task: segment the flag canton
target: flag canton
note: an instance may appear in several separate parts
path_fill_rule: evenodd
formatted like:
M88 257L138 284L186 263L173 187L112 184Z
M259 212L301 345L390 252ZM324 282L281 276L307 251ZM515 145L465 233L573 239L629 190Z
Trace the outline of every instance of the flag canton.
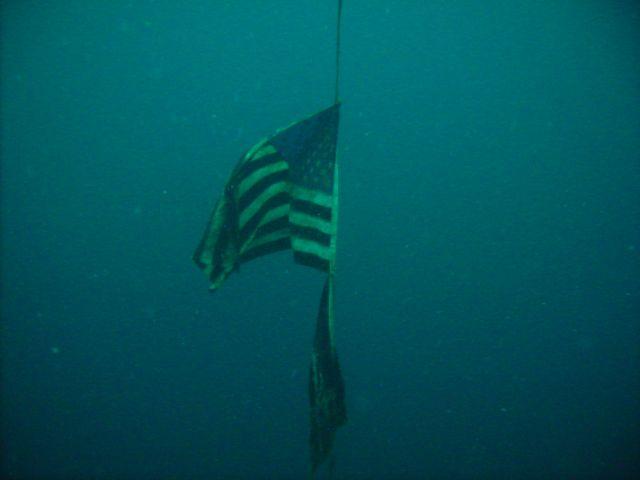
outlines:
M293 125L273 137L270 142L288 163L290 180L294 184L313 190L318 190L330 194L333 189L333 180L336 150L339 105L335 105L306 120Z
M334 140L330 135L326 135L320 141L311 143L311 148L295 161L290 167L290 178L293 183L312 190L319 190L326 193L331 193L333 186L333 179L335 156L335 145Z

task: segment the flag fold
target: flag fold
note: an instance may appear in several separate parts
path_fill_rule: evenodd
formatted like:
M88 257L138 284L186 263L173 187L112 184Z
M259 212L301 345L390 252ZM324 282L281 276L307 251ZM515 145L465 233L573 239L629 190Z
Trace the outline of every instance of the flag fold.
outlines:
M335 433L338 428L346 423L346 411L344 389L344 384L333 340L333 279L330 275L326 280L321 299L317 320L310 371L309 396L311 413L310 418L310 434L311 468L312 475L319 465L327 459L332 449Z

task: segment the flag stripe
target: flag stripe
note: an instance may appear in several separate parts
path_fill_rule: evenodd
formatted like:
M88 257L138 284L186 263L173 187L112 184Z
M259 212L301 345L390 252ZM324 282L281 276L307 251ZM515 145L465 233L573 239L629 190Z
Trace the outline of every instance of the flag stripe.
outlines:
M250 249L243 253L240 258L240 262L244 263L264 255L291 248L291 241L289 236L285 236L285 237L265 243Z
M270 163L261 168L256 170L242 179L237 190L239 198L241 197L262 179L279 171L288 170L288 165L285 161L280 161Z
M288 178L288 170L281 170L274 173L268 174L255 183L252 187L238 198L238 210L241 212L254 202L254 201L274 184L284 184Z
M319 244L324 247L329 247L331 242L331 235L324 233L313 228L296 225L292 223L291 228L291 233L292 237L306 240L312 241Z
M323 219L300 212L295 211L291 211L289 216L291 223L301 227L313 228L327 235L331 235L333 227L331 223Z
M259 148L250 150L247 155L248 160L253 162L262 158L262 157L276 153L276 149L270 143L266 143L266 139L258 144Z
M271 221L263 223L257 230L254 238L254 242L263 236L271 234L278 231L285 230L288 232L290 229L290 224L287 216L286 215L277 218Z
M325 260L329 260L331 257L331 251L329 247L322 245L311 240L309 240L299 237L292 237L292 248L296 253L301 252L314 255Z
M260 158L261 155L260 150L266 153L267 151L266 146L271 146L267 143L269 139L263 138L247 151L247 153L243 156L243 160L249 161L253 158Z
M290 199L288 192L284 191L271 197L262 204L257 212L240 226L240 236L241 241L246 241L259 226L262 221L267 221L272 218L282 215L283 210L288 212L288 210Z
M266 243L277 240L286 236L290 237L290 232L288 226L275 229L277 222L273 222L268 226L274 226L273 230L269 232L261 232L260 237L257 237L252 241L250 246L244 251L248 251L251 249Z
M292 196L299 200L304 201L328 208L331 208L333 205L333 200L332 195L324 193L320 191L306 188L296 184L292 192Z
M320 258L314 255L302 252L294 252L294 258L295 262L302 265L312 267L324 272L329 272L329 261Z
M331 218L331 208L329 208L302 200L294 197L291 202L292 211L302 212L308 215L320 218L330 222Z
M239 178L245 178L255 171L268 165L282 160L282 158L273 148L271 153L262 155L257 158L247 158L238 166L235 175Z
M240 213L238 222L241 229L245 227L245 225L264 209L264 205L269 204L273 199L282 196L283 194L285 202L289 200L289 196L286 190L287 186L287 182L280 182L271 185L267 188L249 205L244 209L237 207Z
M290 228L287 216L285 216L260 226L252 237L249 243L243 246L242 250L245 251L266 241L275 235L286 235L290 236Z
M234 228L229 224L234 221L226 215L227 198L225 196L219 200L209 221L204 234L194 256L196 262L209 276L214 269L212 264L220 259L219 253L227 248L230 242L230 234ZM217 232L217 235L212 235L212 232Z

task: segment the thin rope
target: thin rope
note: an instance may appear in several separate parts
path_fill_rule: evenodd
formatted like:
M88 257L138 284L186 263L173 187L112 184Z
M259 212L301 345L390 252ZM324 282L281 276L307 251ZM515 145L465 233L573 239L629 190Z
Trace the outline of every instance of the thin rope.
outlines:
M335 92L334 103L338 103L339 99L339 90L340 68L340 53L341 31L342 0L338 0L337 24L336 35L336 63L335 68L336 72L335 83Z

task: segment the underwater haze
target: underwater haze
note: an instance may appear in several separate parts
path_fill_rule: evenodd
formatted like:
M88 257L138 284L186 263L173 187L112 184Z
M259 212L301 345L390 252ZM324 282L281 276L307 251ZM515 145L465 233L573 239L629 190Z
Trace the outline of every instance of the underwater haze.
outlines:
M631 479L640 477L640 4L634 0L501 1L425 0L344 0L342 32L341 117L338 151L341 173L336 289L336 341L345 380L348 423L337 432L334 469L321 471L318 479ZM259 139L333 103L336 2L331 0L109 0L6 0L1 3L1 188L2 282L1 477L12 479L298 479L308 474L308 370L322 275L292 262L290 252L263 257L245 266L214 294L191 258L216 200L238 158Z

